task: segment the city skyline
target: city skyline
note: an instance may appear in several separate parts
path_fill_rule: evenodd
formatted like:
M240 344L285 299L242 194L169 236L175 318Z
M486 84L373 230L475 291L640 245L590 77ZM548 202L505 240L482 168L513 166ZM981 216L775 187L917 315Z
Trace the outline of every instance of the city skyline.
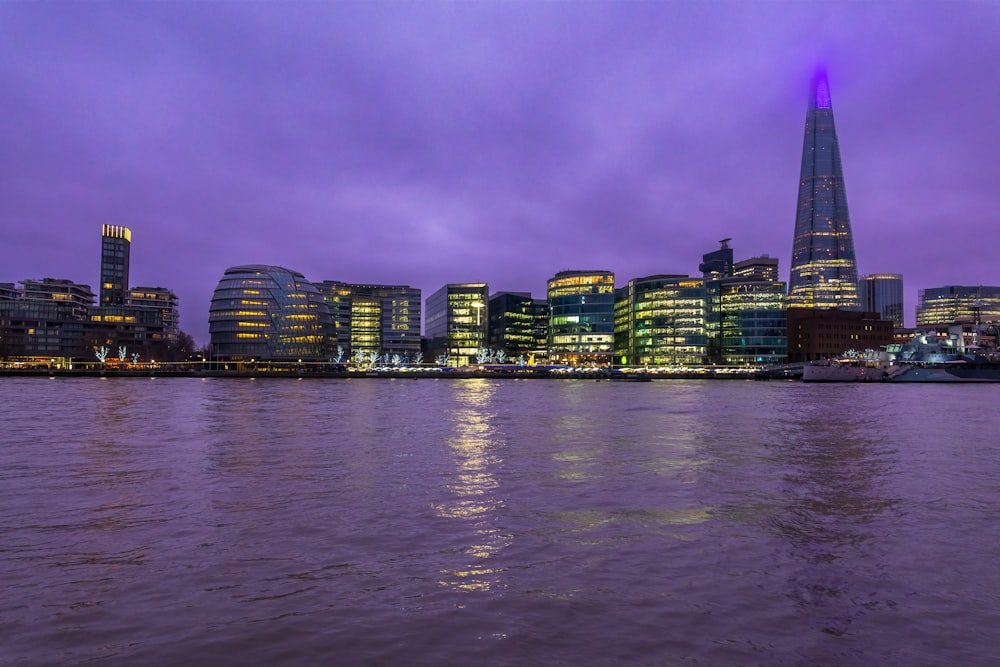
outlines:
M824 7L801 4L439 4L403 5L10 3L0 6L8 38L0 46L4 123L0 135L0 282L49 277L100 286L94 230L107 223L133 229L131 283L168 287L180 296L181 328L207 343L208 304L219 276L227 267L266 262L304 273L308 280L413 285L426 297L448 282L488 282L492 291L526 291L542 296L547 280L562 270L599 269L615 272L618 282L661 273L697 274L698 259L728 236L740 257L771 254L788 280L807 86L818 64L825 64L835 96L859 274L902 273L906 290L906 320L911 325L918 289L991 282L1000 138L987 131L1000 93L987 83L1000 57L1000 9L990 4L852 4Z

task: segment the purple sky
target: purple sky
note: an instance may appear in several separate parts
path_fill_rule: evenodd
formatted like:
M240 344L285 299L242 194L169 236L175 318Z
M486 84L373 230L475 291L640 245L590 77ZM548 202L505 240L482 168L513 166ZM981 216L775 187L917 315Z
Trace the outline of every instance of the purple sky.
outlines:
M949 284L998 284L996 242L1000 208L1000 3L747 3L693 2L567 3L3 2L0 16L0 282L43 277L66 278L97 287L101 223L128 225L133 231L131 284L171 287L181 298L182 328L207 343L207 310L212 291L226 267L248 263L280 264L318 280L413 284L427 296L447 282L489 281L491 291L531 291L542 297L547 278L564 269L612 269L619 283L653 273L696 273L700 257L731 236L737 260L761 254L776 256L787 279L809 78L821 63L829 74L860 273L902 272L909 323L918 289Z

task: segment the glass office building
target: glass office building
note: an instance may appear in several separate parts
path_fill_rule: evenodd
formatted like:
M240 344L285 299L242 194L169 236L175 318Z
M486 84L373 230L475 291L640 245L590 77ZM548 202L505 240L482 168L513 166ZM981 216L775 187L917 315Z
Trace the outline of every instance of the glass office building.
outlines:
M706 311L707 292L704 279L679 275L656 275L632 280L617 292L615 308L615 362L622 365L671 366L699 366L705 363L707 354Z
M349 359L359 351L389 355L398 355L409 360L421 349L420 322L421 318L421 293L419 289L404 285L359 284L328 280L315 284L329 307L337 333L337 343L344 351L345 359Z
M428 340L428 350L432 357L447 356L452 365L463 365L473 362L478 351L487 347L489 315L488 308L488 284L484 283L447 284L427 298L425 304L425 335Z
M813 79L805 127L788 298L789 307L859 310L856 261L843 173L827 77L821 73Z
M916 324L918 328L940 328L955 324L966 324L970 325L1000 322L1000 286L945 286L920 290L918 294L918 302L916 310Z
M893 321L894 326L898 328L904 327L904 298L903 277L899 274L869 274L861 277L859 281L859 293L862 311L877 313L882 319Z
M228 268L214 291L209 314L209 329L213 358L235 360L327 360L335 344L333 323L328 306L315 286L308 282L300 273L279 266L248 265Z
M725 365L751 366L781 364L786 362L788 354L788 340L785 283L774 280L759 279L735 276L720 283L721 340L721 363Z
M549 356L551 362L575 365L609 365L612 361L614 341L614 312L615 292L613 271L562 271L549 280L547 286L547 299L549 310Z
M546 301L532 298L531 294L526 292L501 292L489 297L489 348L496 350L504 350L513 360L521 355L546 354L548 329L548 306Z

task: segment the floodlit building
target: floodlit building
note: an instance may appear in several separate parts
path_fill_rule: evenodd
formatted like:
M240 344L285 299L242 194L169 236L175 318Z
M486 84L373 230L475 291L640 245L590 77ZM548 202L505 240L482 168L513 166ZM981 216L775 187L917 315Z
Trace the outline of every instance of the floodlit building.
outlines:
M547 301L549 309L549 338L548 345L550 362L574 365L611 365L614 348L614 310L615 300L614 273L609 271L564 271L556 274L547 284Z
M424 308L425 320L424 334L427 340L428 362L445 355L453 365L463 365L473 362L478 351L487 347L489 316L488 283L463 283L445 285L426 299Z
M628 284L617 291L615 307L615 363L625 365L672 366L699 366L705 363L707 352L707 340L705 323L707 294L704 280L683 275L655 275L631 280Z
M962 324L969 325L991 323L1000 323L1000 286L958 286L954 285L920 290L918 294L918 303L916 309L916 324L918 328L942 328L952 324Z
M251 361L328 360L336 341L330 311L319 290L299 273L282 267L263 265L246 265L228 268L214 291L209 313L209 329L213 359Z
M904 298L903 277L899 274L870 274L860 277L859 282L859 294L863 311L877 313L884 319L893 321L895 327L900 328L904 327Z
M789 306L801 308L836 308L848 310L859 310L856 261L839 146L836 133L828 80L825 73L820 73L813 79L805 127L788 298Z

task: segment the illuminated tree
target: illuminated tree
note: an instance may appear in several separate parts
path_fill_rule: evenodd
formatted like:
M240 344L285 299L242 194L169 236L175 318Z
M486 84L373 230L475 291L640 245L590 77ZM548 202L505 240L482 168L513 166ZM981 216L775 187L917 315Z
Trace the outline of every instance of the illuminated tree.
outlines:
M138 364L140 355L138 352L134 352L131 356L131 360L133 365L134 365Z
M123 363L126 359L127 355L127 350L126 346L119 346L118 353L119 360Z
M449 365L449 358L447 354L442 354L437 356L436 360L437 366L445 367Z
M105 363L107 356L110 350L106 346L102 346L97 350L95 352L95 356L102 364Z
M507 353L503 350L496 350L495 356L496 362L500 364L504 364L507 358Z
M418 352L414 354L413 363L416 365L420 365L423 361L423 356L424 356L422 352Z

